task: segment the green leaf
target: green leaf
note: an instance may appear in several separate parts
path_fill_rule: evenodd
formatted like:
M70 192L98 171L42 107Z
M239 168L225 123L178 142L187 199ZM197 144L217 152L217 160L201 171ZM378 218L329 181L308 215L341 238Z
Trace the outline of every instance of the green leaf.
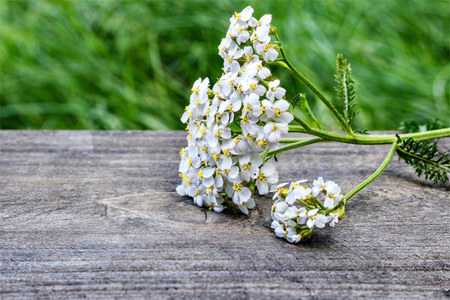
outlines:
M355 129L354 132L358 134L365 135L369 135L368 130L366 129Z
M336 62L336 71L335 80L336 84L335 88L336 94L336 107L349 126L351 127L351 124L358 112L356 108L356 87L355 89L356 82L353 80L351 72L351 66L343 56L342 54L338 54Z
M402 121L400 124L399 128L402 132L411 133L416 132L433 130L445 128L447 127L443 122L438 119L433 119L435 120L427 120L424 122L419 122L414 120L410 120Z
M298 111L299 111L297 115L309 125L313 127L318 128L320 129L320 125L318 121L311 110L306 97L306 94L299 93L293 98L292 103L291 101L293 107L298 109Z
M412 138L402 139L397 135L398 142L397 152L400 160L403 160L414 168L418 176L424 175L425 179L433 182L436 184L444 185L449 182L450 165L449 152L439 153L437 143L429 141L416 141Z

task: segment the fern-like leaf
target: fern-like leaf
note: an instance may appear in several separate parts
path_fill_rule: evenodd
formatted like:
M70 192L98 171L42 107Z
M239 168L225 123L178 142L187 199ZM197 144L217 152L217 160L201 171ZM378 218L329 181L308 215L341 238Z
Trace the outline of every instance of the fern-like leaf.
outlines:
M414 120L409 120L403 121L400 123L399 130L406 133L410 133L422 131L426 131L440 129L448 127L443 123L443 122L438 119L433 119L435 120L427 120L424 122L420 123Z
M358 112L356 108L356 89L355 87L356 83L352 76L351 66L343 56L342 54L338 54L336 64L336 73L335 78L336 84L335 88L336 94L336 105L338 109L349 126L351 127L351 124Z
M437 184L445 185L449 182L450 166L449 152L439 153L437 143L429 141L416 141L412 138L402 139L397 135L398 142L397 152L399 159L404 161L415 169L416 173L419 177L424 175L425 179L433 182Z

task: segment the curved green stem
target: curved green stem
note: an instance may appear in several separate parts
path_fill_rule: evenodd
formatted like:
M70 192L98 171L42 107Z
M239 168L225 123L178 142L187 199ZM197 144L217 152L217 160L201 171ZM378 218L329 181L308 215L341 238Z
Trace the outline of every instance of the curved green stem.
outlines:
M337 204L332 208L327 209L322 211L323 214L326 215L345 205L346 201L348 200L368 185L376 179L384 170L388 165L392 159L397 149L397 142L394 142L389 152L382 163L374 173L368 178L357 186L352 190Z
M293 113L294 120L298 123L304 128L306 132L311 131L312 128L305 122L300 118L294 114Z
M389 163L392 159L396 151L397 147L397 143L395 141L392 145L391 149L383 162L375 172L368 178L348 193L343 199L343 204L361 190L377 178L383 171L388 165Z
M341 126L344 131L351 135L354 134L351 128L331 102L326 97L306 76L299 72L289 60L286 55L282 46L280 46L280 52L283 58L284 59L274 62L283 67L291 73L298 81L306 86L325 104L332 114L335 119ZM275 36L277 40L281 43L281 41L277 33L275 31Z

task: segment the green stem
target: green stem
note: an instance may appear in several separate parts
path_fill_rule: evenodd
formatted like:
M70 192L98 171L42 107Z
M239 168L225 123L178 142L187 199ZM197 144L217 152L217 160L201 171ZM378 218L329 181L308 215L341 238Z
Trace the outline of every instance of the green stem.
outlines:
M307 203L303 200L298 200L302 205L306 207L311 209L315 209L315 206L311 205Z
M300 141L288 144L288 145L281 147L275 150L269 151L267 157L273 156L289 150L305 146L323 141L323 139L321 138L312 138L310 139L304 140L304 139Z
M294 120L302 126L306 131L306 132L311 131L312 128L305 122L300 118L294 114L293 113Z
M293 139L295 138L284 138L280 140L280 143L285 143L283 144L292 143L299 142L307 140L310 140L306 138Z
M380 144L390 144L395 143L397 139L395 135L352 135L354 136L336 134L321 130L313 128L308 128L308 131L302 126L289 125L289 132L302 132L317 136L327 140L340 142L354 144L363 144L367 145ZM450 128L443 128L445 129L434 130L423 132L403 134L398 135L403 139L411 137L417 140L425 140L439 138L450 137ZM296 140L292 140L293 143Z
M296 132L307 133L309 132L302 127L304 126L290 125L288 127L289 132Z
M387 155L383 162L375 172L368 178L356 187L345 196L342 200L343 204L352 197L365 187L368 185L378 177L388 165L389 163L392 159L396 151L397 147L397 143L395 141L392 145L391 149Z
M319 89L304 75L297 70L287 57L282 46L280 46L280 52L284 60L274 62L283 67L287 70L301 83L308 87L314 94L318 96L321 101L325 104L330 111L337 122L341 125L342 129L349 134L353 135L353 132L351 128L348 123L344 120L342 116L330 101L326 97L325 95L321 93ZM281 43L281 41L277 33L275 31L275 36L277 40Z

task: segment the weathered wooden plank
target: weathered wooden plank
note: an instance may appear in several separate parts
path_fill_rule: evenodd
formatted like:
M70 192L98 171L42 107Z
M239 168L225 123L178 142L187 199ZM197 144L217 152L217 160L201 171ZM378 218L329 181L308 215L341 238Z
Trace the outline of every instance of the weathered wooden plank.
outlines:
M45 297L64 298L160 297L165 298L334 298L445 298L450 288L450 199L448 191L417 178L409 166L393 162L382 176L349 203L346 218L334 229L321 230L306 244L292 245L276 238L269 228L269 199L263 197L249 218L228 213L220 215L197 208L173 192L179 180L177 173L179 148L185 144L184 132L103 132L81 131L0 131L0 293L4 299ZM292 151L292 155L282 155L277 167L282 181L321 176L336 181L347 191L377 168L390 146L364 146L333 144L320 144Z

